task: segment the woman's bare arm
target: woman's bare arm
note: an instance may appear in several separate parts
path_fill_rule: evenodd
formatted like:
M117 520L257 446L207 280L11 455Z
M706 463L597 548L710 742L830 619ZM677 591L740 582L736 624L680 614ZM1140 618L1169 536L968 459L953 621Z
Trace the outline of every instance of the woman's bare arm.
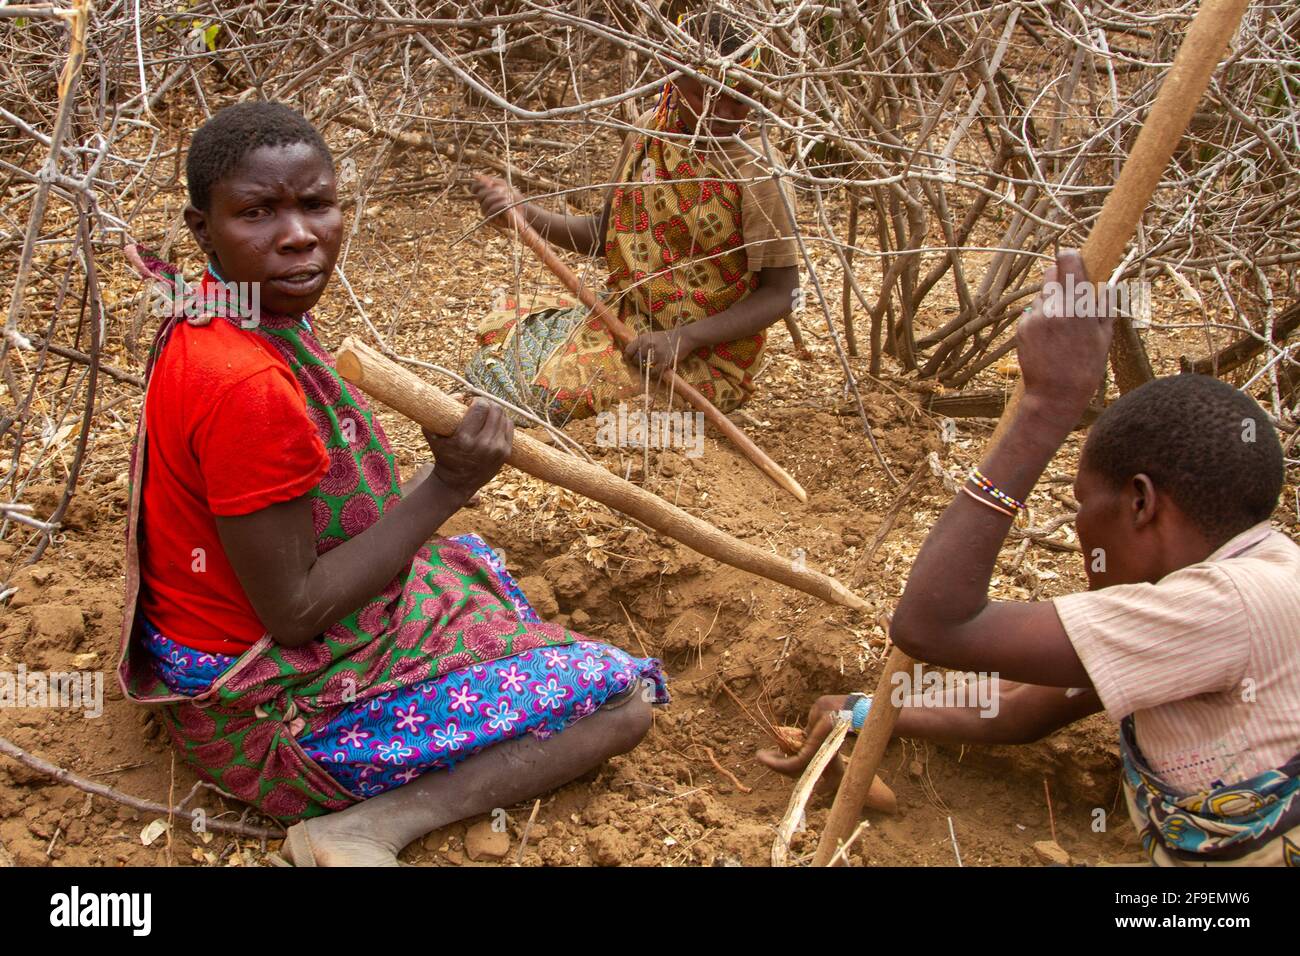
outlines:
M955 744L1024 744L1034 742L1067 725L1102 710L1102 703L1090 686L1071 696L1065 688L1000 681L993 706L936 707L924 705L918 697L912 697L900 711L893 736L925 739L933 742Z
M379 594L407 565L417 550L500 468L510 450L513 427L497 406L479 401L472 406L453 435L445 439L425 433L437 459L433 471L366 531L318 557L310 499L307 495L242 516L217 517L216 524L225 552L257 615L276 642L289 647L302 645Z
M604 237L610 211L610 200L608 196L600 215L577 216L564 213L554 213L527 201L525 196L500 179L476 180L470 186L472 193L479 202L484 219L491 220L507 209L513 207L519 210L527 223L549 242L586 256L596 256L604 251Z
M959 493L930 531L912 567L890 627L893 641L912 657L955 669L999 672L1017 681L1061 687L1084 686L1089 679L1051 602L990 602L988 591L997 556L1014 519ZM987 452L979 468L1000 490L1023 501L1081 416L1105 371L1113 321L1112 317L1072 316L1073 302L1067 302L1066 315L1050 315L1041 296L1021 321L1017 335L1018 355L1025 387L1024 397L1003 438ZM1063 282L1070 274L1078 287L1088 280L1078 251L1062 250L1045 283Z
M1091 686L1072 696L1063 688L999 681L996 708L925 706L919 696L912 696L900 710L893 734L893 738L913 738L954 745L1028 744L1041 739L1067 725L1102 710L1102 704ZM784 774L795 775L803 771L831 730L833 714L846 708L847 695L827 695L818 699L810 711L804 740L797 754L787 756L771 750L760 751L757 757L761 763Z

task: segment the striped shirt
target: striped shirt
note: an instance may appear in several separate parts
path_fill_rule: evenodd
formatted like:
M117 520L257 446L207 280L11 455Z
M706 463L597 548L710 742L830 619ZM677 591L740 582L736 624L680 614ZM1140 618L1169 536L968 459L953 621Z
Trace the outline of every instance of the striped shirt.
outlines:
M1237 782L1282 765L1300 750L1300 546L1263 522L1227 542L1204 561L1173 572L1154 584L1122 585L1055 598L1056 611L1109 716L1114 722L1134 714L1136 741L1151 768L1170 787L1188 793Z

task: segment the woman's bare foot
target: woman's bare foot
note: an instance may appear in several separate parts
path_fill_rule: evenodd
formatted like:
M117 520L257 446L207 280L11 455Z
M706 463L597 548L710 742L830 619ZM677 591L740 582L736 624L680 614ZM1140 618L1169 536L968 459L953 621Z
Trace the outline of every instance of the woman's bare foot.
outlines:
M340 866L373 867L398 867L397 850L371 831L367 817L373 816L373 808L368 810L363 802L342 812L301 822L291 827L281 852L286 859L295 866L335 867Z

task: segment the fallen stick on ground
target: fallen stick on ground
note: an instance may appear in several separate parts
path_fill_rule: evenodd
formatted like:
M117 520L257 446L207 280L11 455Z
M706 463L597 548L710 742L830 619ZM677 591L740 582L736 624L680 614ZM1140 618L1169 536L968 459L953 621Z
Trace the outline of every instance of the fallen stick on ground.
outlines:
M863 563L870 562L878 549L892 530L910 495L929 472L928 462L923 460L897 495L894 502L886 512L876 533L864 552Z
M521 836L520 844L515 858L514 865L518 866L522 865L523 856L527 847L529 838L540 809L541 800L538 797L535 801L530 815L524 826Z
M865 829L870 826L870 821L865 819L860 822L858 826L846 841L838 848L834 857L833 857L830 865L834 866L842 862L847 862L847 855Z
M948 815L947 820L951 843L955 856L957 865L959 868L963 866L959 849L956 838L952 817Z
M31 754L4 738L0 736L0 752L33 770L86 792L147 813L167 814L188 822L194 818L194 812L135 797L101 784L96 783ZM233 834L265 840L283 838L283 833L240 823L231 823L207 816L203 824L208 831L228 832Z
M559 452L516 430L508 463L527 473L600 502L639 521L706 556L833 603L855 609L867 609L870 605L832 577L734 538L714 526L679 509L653 493L627 482L603 468ZM335 364L342 377L381 402L433 432L444 435L453 433L467 407L351 336L339 348Z
M1086 240L1081 252L1090 282L1105 283L1117 265L1208 83L1220 56L1235 31L1249 0L1205 0L1190 26L1131 151ZM859 819L865 798L899 715L886 682L893 673L909 669L914 661L896 647L891 652L818 845L813 865L826 866ZM1014 417L1024 389L1021 377L987 446L995 446ZM1113 349L1110 357L1118 375L1129 358Z

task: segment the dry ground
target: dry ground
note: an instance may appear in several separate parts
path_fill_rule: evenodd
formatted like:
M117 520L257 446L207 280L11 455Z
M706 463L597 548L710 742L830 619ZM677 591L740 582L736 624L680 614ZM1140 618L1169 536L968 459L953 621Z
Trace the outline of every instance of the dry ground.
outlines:
M875 605L870 613L851 613L711 561L644 531L606 509L507 469L485 492L480 506L455 516L447 532L476 531L507 553L509 565L538 604L591 636L664 659L674 697L641 747L586 779L545 797L522 856L522 864L764 865L792 785L753 761L755 750L772 745L769 724L799 724L816 695L871 687L886 653L882 618L900 593L911 558L951 495L926 461L933 452L945 473L959 477L977 458L993 423L959 421L955 442L942 442L939 422L921 411L927 392L891 372L876 382L854 361L875 433L895 476L927 471L886 541L869 560L864 552L897 494L866 442L816 306L801 317L812 359L800 361L779 324L746 430L810 490L806 507L785 496L710 433L703 455L595 448L593 422L570 429L603 463L741 538L833 573ZM158 802L188 793L195 777L178 763L148 713L123 700L112 679L119 629L127 451L139 396L107 413L63 540L35 567L18 572L19 594L0 616L0 669L95 667L106 673L107 707L98 720L62 711L0 710L0 735L72 771ZM875 815L852 855L858 864L955 865L949 819L964 865L1034 865L1033 842L1055 837L1077 862L1136 860L1136 841L1119 798L1115 731L1097 716L1029 747L958 749L897 740L887 752L881 773L900 798L897 817ZM479 233L452 245L476 220L460 188L447 192L417 191L371 200L360 212L344 266L358 300L335 281L317 313L318 335L328 347L365 330L358 306L401 353L459 368L494 288L513 284L511 249L504 238ZM22 865L250 865L264 861L263 847L220 835L205 841L183 829L146 847L139 834L152 817L49 781L7 760L0 762L0 856ZM1047 597L1085 586L1078 554L1010 543L1004 550L994 592L1003 597ZM1067 510L1076 445L1062 452L1031 500L1038 525ZM416 865L472 865L462 849L467 820L409 846L403 857ZM415 428L380 410L406 472L426 458ZM393 154L378 186L440 175L423 154ZM1178 352L1202 353L1203 338L1154 340L1161 371L1173 371ZM123 304L139 289L122 261L106 263L108 292ZM827 808L816 802L793 848L797 858L810 855ZM510 808L512 862L531 806ZM27 498L41 512L54 502L59 475ZM180 204L174 190L158 208L156 241ZM235 818L243 809L208 794L199 803ZM927 299L927 322L943 321L944 298ZM522 283L547 284L535 264L523 262ZM1157 298L1160 318L1177 318L1178 300ZM1295 535L1296 509L1285 503L1277 519ZM187 239L176 247L196 276L199 264ZM110 361L128 365L115 330ZM875 265L861 269L869 291L880 281ZM1098 806L1108 813L1104 833L1091 828ZM0 560L8 567L13 539L0 543ZM745 788L714 768L708 750ZM354 142L336 129L332 145ZM612 157L614 140L597 140Z

